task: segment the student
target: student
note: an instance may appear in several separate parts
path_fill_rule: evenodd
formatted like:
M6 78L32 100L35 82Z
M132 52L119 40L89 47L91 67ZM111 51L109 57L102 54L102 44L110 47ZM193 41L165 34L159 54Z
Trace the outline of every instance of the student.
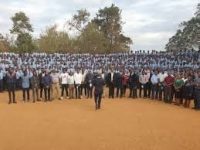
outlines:
M178 73L175 79L174 85L175 95L175 103L176 105L180 105L182 90L184 83L184 82L179 74Z
M107 81L107 85L109 88L109 98L114 98L114 88L115 90L114 83L114 76L115 74L112 68L111 71L108 73L106 81Z
M128 86L129 77L128 74L127 75L125 71L123 71L122 76L122 83L121 96L124 97L126 96L126 90Z
M130 91L129 98L137 98L137 88L139 81L139 77L136 73L135 71L131 70L130 69L129 83L129 87Z
M8 104L15 103L17 103L15 97L16 83L16 74L12 68L10 68L6 76L7 81L7 85L9 97L9 101Z
M21 75L22 82L22 86L23 96L23 100L25 103L27 99L28 102L30 99L30 95L29 91L30 87L30 80L31 76L29 75L27 71L24 71L22 77Z
M62 72L60 76L61 82L61 89L62 87L61 96L61 100L63 100L64 95L64 91L66 93L66 97L68 97L68 74L66 69L63 69L63 74Z
M52 84L52 80L51 76L50 76L48 71L46 69L45 74L45 75L46 76L42 77L42 83L44 86L45 100L45 102L50 101L51 101L51 95L50 88Z
M93 82L92 84L93 80L93 75L90 69L86 75L85 80L87 91L87 98L92 98L93 86Z
M75 88L76 99L81 99L81 88L82 78L82 74L79 69L78 69L76 73L74 74Z
M152 90L151 95L152 93L151 98L153 99L157 99L158 95L158 84L159 80L157 71L154 71L154 72L151 78L151 87L152 85L151 90Z
M146 98L147 98L147 84L149 80L149 77L145 71L142 71L142 72L139 77L140 88L139 92L139 96L141 99L142 95L141 94L143 90L143 97Z
M33 75L30 80L32 91L33 103L37 102L36 101L36 100L39 101L39 83L40 85L39 80L39 76L38 76L36 71L34 69L33 74Z
M193 99L194 93L194 85L193 87L194 83L194 80L193 82L192 76L188 76L188 77L185 83L185 87L183 93L184 91L184 96L185 100L184 107L189 108L190 106L191 100Z
M194 102L195 106L194 109L199 110L200 110L200 70L197 74L197 75L194 81Z
M96 110L101 109L101 102L103 91L104 81L99 73L95 76L95 77L93 81L94 89L94 94L95 104L95 108Z
M74 97L74 76L72 71L70 71L68 76L68 80L67 78L68 82L67 80L69 87L69 99L73 99Z
M51 91L52 95L52 99L59 99L60 97L60 77L59 73L55 70L53 70L51 74L52 82L52 87Z
M163 99L164 87L163 82L164 84L164 80L167 76L167 73L164 73L164 71L161 71L158 75L159 82L158 85L158 90L159 100L162 101Z
M164 102L167 103L172 103L173 97L172 96L174 80L174 78L168 71L168 74L166 78L164 80Z

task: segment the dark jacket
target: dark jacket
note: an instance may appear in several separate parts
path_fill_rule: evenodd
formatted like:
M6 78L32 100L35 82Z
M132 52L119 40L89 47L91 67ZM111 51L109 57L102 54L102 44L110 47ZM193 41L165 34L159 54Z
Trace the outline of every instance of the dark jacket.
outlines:
M52 83L52 79L50 75L48 75L50 74L46 75L43 77L42 78L42 83L44 86L45 87L50 87Z
M15 73L11 74L9 72L6 76L6 80L8 88L9 89L15 89L17 80L16 78L16 74Z
M93 83L93 74L91 73L87 73L85 79L86 86L89 87L92 83L93 85L92 81Z
M113 73L113 80L111 82L111 73L108 73L106 77L106 83L108 86L113 85L116 80L116 73Z
M113 77L114 78L113 81L115 87L117 88L121 88L122 86L122 75L119 73L115 73Z
M132 88L137 88L139 81L139 77L135 72L134 74L130 74L129 81L129 87Z
M103 88L104 84L105 84L103 79L99 76L98 76L94 78L93 83L93 84L95 88L94 93L97 94L102 94L103 92Z

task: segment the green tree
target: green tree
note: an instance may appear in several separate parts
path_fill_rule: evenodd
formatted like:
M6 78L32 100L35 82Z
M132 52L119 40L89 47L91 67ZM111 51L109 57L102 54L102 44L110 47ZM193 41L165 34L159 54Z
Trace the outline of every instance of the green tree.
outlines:
M69 25L69 29L71 30L74 29L80 32L82 32L84 28L88 23L89 21L90 13L85 9L81 9L77 11L77 14L74 14L72 18L72 19L67 22L67 25Z
M57 25L52 25L54 26L47 27L45 31L41 34L39 39L38 40L39 49L46 52L50 53L57 52L70 52L72 48L71 40L70 39L67 33L62 31L57 31Z
M101 32L96 24L90 22L85 28L82 33L78 38L78 44L80 49L81 47L81 52L85 53L106 53L108 48L106 47L108 44L106 39L103 33L104 32Z
M5 35L5 36L1 34L0 35L0 51L2 52L6 52L4 51L9 52L11 52L15 50L14 39L13 37L8 34Z
M13 26L11 30L10 31L11 34L15 34L17 36L16 41L15 43L18 51L21 52L31 52L35 50L35 46L33 42L33 38L32 37L31 32L33 32L33 29L29 19L24 12L17 12L19 13L15 13L15 14L11 19L13 23Z
M169 51L177 51L186 49L190 49L194 47L199 47L200 45L200 4L198 4L197 9L197 10L194 17L192 17L189 21L185 21L180 24L180 26L175 35L170 38L168 43L166 45L166 50Z
M121 11L118 7L113 4L109 7L106 7L102 9L99 10L96 16L93 20L93 22L97 24L97 25L104 34L109 43L108 47L108 51L110 52L114 52L125 51L129 49L129 47L128 45L132 44L132 40L128 37L122 34L122 26L123 22L121 20Z

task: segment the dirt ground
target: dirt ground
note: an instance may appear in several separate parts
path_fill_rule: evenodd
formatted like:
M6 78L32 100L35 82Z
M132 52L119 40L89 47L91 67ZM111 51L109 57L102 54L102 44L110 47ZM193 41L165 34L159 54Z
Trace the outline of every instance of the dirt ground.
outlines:
M200 113L191 109L187 109L173 105L166 104L156 101L139 99L135 100L126 98L113 100L103 99L102 109L95 112L93 100L82 99L80 100L57 100L48 103L38 102L34 104L30 102L28 103L22 103L21 98L22 93L20 91L17 95L18 104L7 105L8 96L7 93L0 93L0 150L80 150L78 149L85 150L200 150Z

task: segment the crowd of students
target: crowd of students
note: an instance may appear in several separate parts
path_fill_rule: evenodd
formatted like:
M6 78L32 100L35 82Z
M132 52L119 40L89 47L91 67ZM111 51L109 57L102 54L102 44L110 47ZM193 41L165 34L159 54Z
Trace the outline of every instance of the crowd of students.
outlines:
M154 51L145 53L140 51L133 53L101 54L92 55L90 54L52 54L40 53L26 54L0 53L0 91L8 90L9 96L9 103L16 103L15 92L17 90L22 89L23 101L25 102L31 100L34 102L44 100L45 102L57 99L63 100L67 98L72 99L80 99L83 97L89 98L96 97L95 93L101 93L97 96L101 99L102 95L109 98L121 98L128 95L131 98L146 98L154 100L159 100L168 103L174 102L177 105L183 105L186 107L190 107L191 100L194 100L195 109L200 110L200 53L195 51L189 50L190 51L172 52L156 52ZM103 80L105 85L104 89L108 88L108 95L103 94L101 87L98 80L97 80L100 76ZM30 98L30 89L32 93Z

